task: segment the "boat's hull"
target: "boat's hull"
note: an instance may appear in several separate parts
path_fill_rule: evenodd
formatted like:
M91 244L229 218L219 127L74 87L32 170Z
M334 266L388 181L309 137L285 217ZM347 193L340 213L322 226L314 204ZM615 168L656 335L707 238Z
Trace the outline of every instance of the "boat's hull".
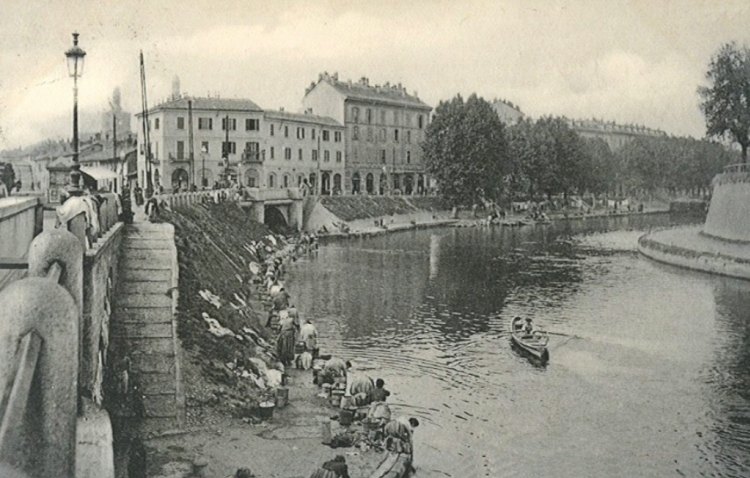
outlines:
M547 347L548 338L546 336L542 337L537 336L530 338L522 332L523 322L520 318L516 318L511 323L511 341L514 346L529 355L545 363L549 360L549 353Z
M511 337L513 345L520 349L524 352L528 354L541 361L545 362L549 360L549 354L546 346L536 346L529 344L516 336L517 335L512 335Z

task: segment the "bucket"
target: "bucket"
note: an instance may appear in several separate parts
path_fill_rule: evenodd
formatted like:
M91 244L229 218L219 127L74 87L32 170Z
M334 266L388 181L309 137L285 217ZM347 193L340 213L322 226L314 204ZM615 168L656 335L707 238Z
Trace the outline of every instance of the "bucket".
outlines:
M339 407L341 403L342 398L345 392L343 389L333 389L331 393L331 399L330 397L331 404L335 407Z
M289 399L289 389L284 387L276 389L276 407L281 408L285 407L288 403Z
M259 418L263 420L268 420L272 418L274 413L275 403L270 401L266 401L268 402L263 402L259 404L258 409Z
M341 409L339 413L339 421L340 425L344 426L348 426L352 424L355 416L355 410L349 409Z

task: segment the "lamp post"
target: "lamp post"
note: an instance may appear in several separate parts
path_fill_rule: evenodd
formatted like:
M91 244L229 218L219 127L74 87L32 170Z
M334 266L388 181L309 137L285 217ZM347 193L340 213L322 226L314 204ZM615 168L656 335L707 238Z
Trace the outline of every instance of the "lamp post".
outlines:
M73 78L74 82L73 133L73 162L70 173L71 183L69 190L71 195L81 195L80 180L79 146L78 137L78 95L77 78L82 75L86 52L78 46L78 32L73 32L73 47L66 51L67 62L69 75Z

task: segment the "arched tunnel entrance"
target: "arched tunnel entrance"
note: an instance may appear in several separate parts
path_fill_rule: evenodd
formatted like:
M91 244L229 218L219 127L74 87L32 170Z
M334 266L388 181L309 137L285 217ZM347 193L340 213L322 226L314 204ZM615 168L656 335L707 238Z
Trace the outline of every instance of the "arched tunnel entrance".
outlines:
M264 224L268 226L270 230L276 233L286 234L289 233L289 227L287 219L280 209L276 206L264 206Z

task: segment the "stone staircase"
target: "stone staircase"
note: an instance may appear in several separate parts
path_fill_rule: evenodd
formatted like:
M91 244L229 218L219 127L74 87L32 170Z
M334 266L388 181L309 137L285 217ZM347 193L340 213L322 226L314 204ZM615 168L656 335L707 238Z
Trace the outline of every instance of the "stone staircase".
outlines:
M124 413L140 420L139 427L147 433L182 428L185 422L185 397L182 385L180 348L176 334L175 320L178 277L177 251L174 242L174 227L169 224L154 224L146 222L137 222L127 226L124 235L120 260L120 277L111 324L113 340L122 343L130 360L131 385L137 385L138 389L135 393L141 397L137 406L132 407Z

